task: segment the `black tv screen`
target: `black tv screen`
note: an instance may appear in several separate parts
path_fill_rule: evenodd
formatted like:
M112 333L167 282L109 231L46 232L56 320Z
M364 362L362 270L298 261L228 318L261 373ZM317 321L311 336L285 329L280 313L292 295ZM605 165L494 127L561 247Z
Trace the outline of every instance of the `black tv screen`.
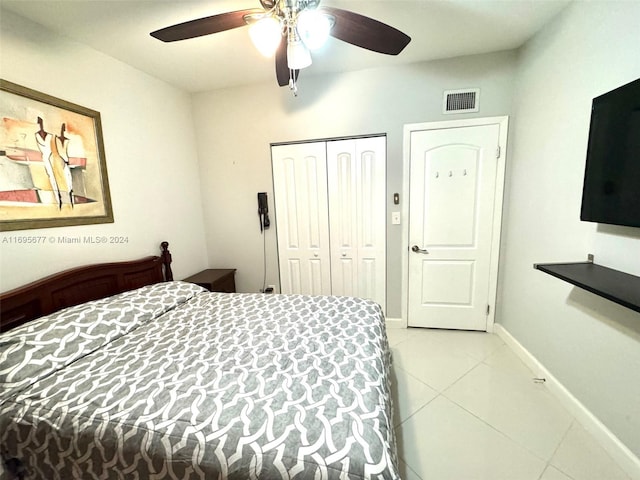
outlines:
M593 98L580 219L586 221L627 226L640 227L640 79Z

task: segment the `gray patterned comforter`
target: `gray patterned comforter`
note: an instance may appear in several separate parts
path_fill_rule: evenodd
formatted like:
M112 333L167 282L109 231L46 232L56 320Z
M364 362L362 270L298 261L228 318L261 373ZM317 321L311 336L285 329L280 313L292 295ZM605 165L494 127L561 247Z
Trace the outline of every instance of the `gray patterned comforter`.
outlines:
M212 293L188 283L176 282L155 285L64 310L0 335L0 453L8 470L21 471L28 479L192 479L262 479L398 478L391 414L389 379L390 357L381 310L375 303L354 298Z

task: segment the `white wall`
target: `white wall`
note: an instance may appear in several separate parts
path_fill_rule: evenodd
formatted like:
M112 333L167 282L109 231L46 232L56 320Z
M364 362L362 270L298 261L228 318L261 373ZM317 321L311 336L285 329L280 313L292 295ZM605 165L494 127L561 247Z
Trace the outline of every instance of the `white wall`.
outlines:
M401 227L390 224L391 210L401 211L402 205L393 206L392 193L402 191L402 147L403 125L407 123L458 119L461 115L442 115L442 96L445 89L476 87L481 89L480 112L472 116L509 115L515 60L514 51L388 68L314 77L302 72L299 81L299 96L295 99L287 88L278 88L275 79L268 84L220 90L194 95L194 115L196 123L210 266L238 268L236 280L239 291L257 291L262 287L263 269L263 246L258 223L256 192L268 191L270 207L273 211L270 143L378 133L387 133L387 211L388 215L387 310L388 317L400 317L401 253ZM278 284L278 275L275 231L273 227L266 235L267 257L267 284Z
M629 310L533 269L533 263L585 261L589 252L595 254L595 262L640 276L640 229L599 225L579 221L582 186L592 98L640 77L640 2L577 2L537 35L520 53L514 104L508 172L497 320L620 439L636 456L640 456L640 314Z
M206 258L196 151L190 97L186 94L103 54L55 35L43 28L9 12L2 10L0 34L0 68L4 79L100 112L115 223L109 224L41 229L0 233L0 291L4 291L65 268L104 261L130 260L160 253L159 245L162 240L169 241L174 260L173 269L178 279L206 267ZM126 236L128 243L113 245L68 245L57 243L57 236L87 235ZM33 246L9 243L11 238L23 234L46 235L46 244Z

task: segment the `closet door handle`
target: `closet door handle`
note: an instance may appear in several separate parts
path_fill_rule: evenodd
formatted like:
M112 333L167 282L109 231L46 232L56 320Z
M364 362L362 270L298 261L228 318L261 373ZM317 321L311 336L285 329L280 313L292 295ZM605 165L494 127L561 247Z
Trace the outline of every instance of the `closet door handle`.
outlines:
M429 254L428 250L424 249L420 249L417 245L414 245L411 249L412 251L416 253Z

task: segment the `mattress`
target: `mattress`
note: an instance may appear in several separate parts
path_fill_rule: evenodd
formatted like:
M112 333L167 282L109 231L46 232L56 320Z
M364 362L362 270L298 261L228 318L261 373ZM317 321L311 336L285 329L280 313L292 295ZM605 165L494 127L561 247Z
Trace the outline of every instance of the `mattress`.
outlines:
M212 293L190 283L169 281L63 310L0 335L0 454L7 470L31 479L83 478L110 479L228 479L263 478L267 479L398 478L390 392L390 356L381 308L372 301L347 297Z

